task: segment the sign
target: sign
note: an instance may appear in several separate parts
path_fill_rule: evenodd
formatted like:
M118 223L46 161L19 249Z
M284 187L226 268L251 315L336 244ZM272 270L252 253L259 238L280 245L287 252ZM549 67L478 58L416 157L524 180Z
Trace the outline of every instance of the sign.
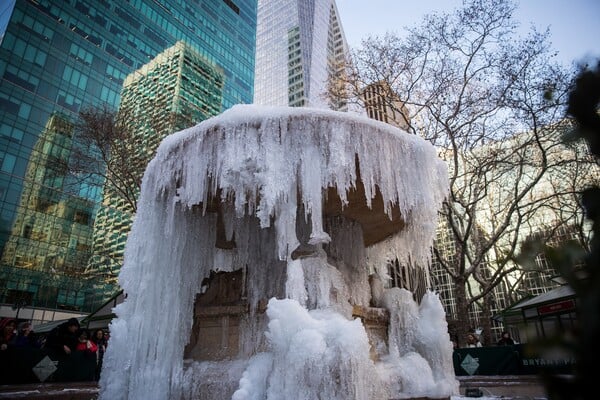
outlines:
M463 360L460 365L469 375L473 375L479 367L479 364L478 359L473 357L469 354L467 354Z
M575 309L575 301L572 299L566 300L555 303L539 306L537 309L539 315L550 314Z
M475 375L536 375L543 371L548 372L562 374L573 374L573 370L575 365L575 360L567 357L564 359L556 357L552 358L545 354L546 359L535 351L536 349L527 345L519 344L510 346L495 346L476 348L463 348L455 349L453 353L453 365L456 376Z
M51 375L57 370L56 363L58 362L53 361L46 355L38 364L34 366L32 370L41 382L43 382Z

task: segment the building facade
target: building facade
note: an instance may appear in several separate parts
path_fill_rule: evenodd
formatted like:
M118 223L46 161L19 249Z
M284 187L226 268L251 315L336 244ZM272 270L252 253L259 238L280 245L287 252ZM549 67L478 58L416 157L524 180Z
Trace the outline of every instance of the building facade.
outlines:
M330 102L327 97L328 77L335 73L343 71L348 52L347 46L335 0L258 0L256 64L254 102L261 105L284 106L302 106L346 110L347 106L344 101Z
M409 114L407 109L401 101L398 95L394 93L389 84L384 81L379 81L371 84L365 87L362 93L366 111L368 117L379 121L384 122L401 129L407 130L409 126Z
M72 126L79 111L90 106L118 107L125 78L177 42L184 41L209 65L222 75L222 87L218 96L211 99L206 115L229 108L236 103L252 103L256 23L256 0L174 0L159 2L147 0L120 1L108 0L71 0L59 2L48 0L22 0L16 1L0 47L0 256L0 316L15 316L15 307L22 317L39 321L49 319L41 310L67 310L84 313L103 303L106 290L98 294L97 287L105 282L90 282L85 273L92 246L92 231L102 196L102 184L70 177L65 166L72 146L77 145Z

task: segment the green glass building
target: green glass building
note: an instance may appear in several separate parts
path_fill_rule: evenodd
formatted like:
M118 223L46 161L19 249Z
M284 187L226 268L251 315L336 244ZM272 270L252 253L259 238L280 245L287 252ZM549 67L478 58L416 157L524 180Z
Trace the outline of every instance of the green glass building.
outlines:
M222 70L206 61L201 55L183 41L178 42L164 51L140 69L130 74L124 82L119 113L130 122L126 124L131 127L131 141L122 145L131 147L124 153L129 156L126 164L138 163L125 170L121 177L105 183L103 191L103 199L94 223L92 253L87 272L95 282L103 282L98 287L99 291L104 289L107 295L112 294L110 290L117 277L122 265L126 241L135 213L134 206L123 193L124 189L137 189L137 185L133 184L114 186L111 182L121 182L124 178L142 179L142 173L164 137L171 133L184 129L219 113L224 80L224 74ZM118 169L122 157L114 157L110 161ZM135 198L140 195L136 191Z
M201 63L203 71L216 71L215 78L206 83L193 77L190 88L182 94L205 110L192 118L194 122L239 103L252 103L256 25L256 0L167 0L159 2L151 0L16 0L0 49L0 316L14 316L14 305L31 310L70 310L84 313L92 311L106 299L106 294L118 289L114 282L104 281L96 274L86 274L92 253L94 225L102 200L102 182L73 180L66 172L70 151L78 140L72 127L78 112L86 107L107 105L115 109L119 106L126 76L142 69L159 55L181 41L187 44ZM29 314L34 321L54 319L45 315ZM195 87L201 94L192 96ZM202 92L203 85L212 87Z

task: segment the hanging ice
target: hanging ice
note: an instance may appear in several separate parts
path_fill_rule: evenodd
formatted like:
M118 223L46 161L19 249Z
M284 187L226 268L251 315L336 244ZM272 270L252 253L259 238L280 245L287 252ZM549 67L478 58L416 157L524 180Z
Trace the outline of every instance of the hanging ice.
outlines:
M443 311L436 296L428 292L419 306L398 288L384 289L385 273L385 264L394 258L427 276L429 253L436 225L436 214L447 192L447 171L431 144L384 124L343 113L303 108L236 106L221 115L165 138L145 173L138 211L126 248L125 262L118 279L128 298L116 308L101 380L100 399L233 399L237 400L314 399L316 393L327 399L383 399L416 396L447 397L457 392ZM366 321L371 318L390 325L385 334L374 332Z

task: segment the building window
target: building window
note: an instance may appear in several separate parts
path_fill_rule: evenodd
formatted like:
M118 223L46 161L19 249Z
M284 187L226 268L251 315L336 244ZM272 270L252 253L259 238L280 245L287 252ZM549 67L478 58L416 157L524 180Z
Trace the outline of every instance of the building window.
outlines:
M87 86L87 82L88 78L80 72L68 66L66 66L63 73L63 80L67 81L76 86L82 90L85 90Z
M230 0L223 0L226 5L232 9L235 13L239 15L240 14L240 10L238 6Z
M76 211L74 217L74 222L84 225L88 225L90 220L90 214L86 212L80 211Z
M74 112L78 112L79 109L81 105L81 102L72 95L60 90L58 94L56 102L60 105Z
M2 172L11 173L13 172L16 161L16 156L9 154L5 153L1 163L1 168Z
M23 139L24 133L22 130L18 129L19 128L12 127L6 124L0 124L0 135L4 136L15 142L19 142Z
M74 43L72 43L70 49L70 56L74 58L78 61L83 63L87 65L91 65L93 59L93 55L89 52Z

